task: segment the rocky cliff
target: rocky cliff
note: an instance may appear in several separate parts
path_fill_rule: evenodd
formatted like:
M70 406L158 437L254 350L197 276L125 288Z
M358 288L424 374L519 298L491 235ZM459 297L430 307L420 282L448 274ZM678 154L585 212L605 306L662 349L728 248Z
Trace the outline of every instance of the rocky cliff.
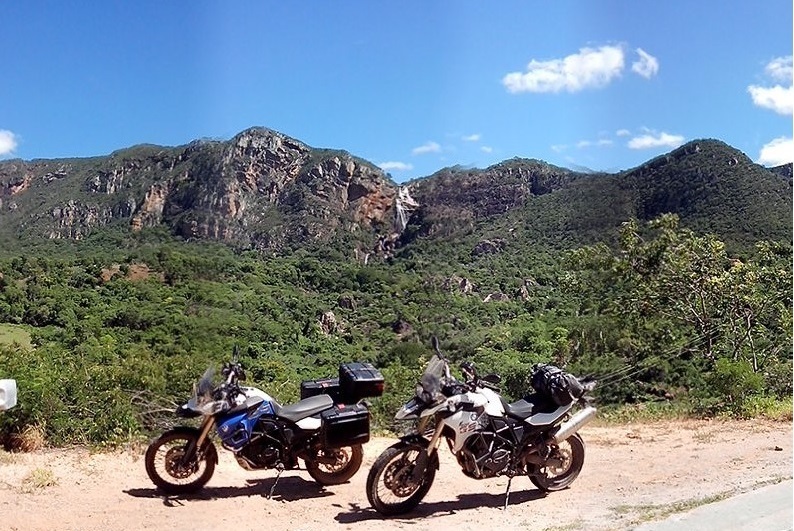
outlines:
M116 223L127 224L132 231L165 224L177 235L187 238L210 239L260 248L277 247L294 238L324 239L337 231L389 232L398 188L378 167L342 151L318 150L277 132L263 128L252 128L241 133L228 142L198 141L177 148L143 145L119 151L107 157L63 160L9 161L0 164L0 217L4 224L17 225L20 235L80 239L95 228Z
M336 250L365 261L373 252L388 256L397 248L421 237L431 240L469 234L475 239L502 242L496 250L542 240L555 247L586 244L616 236L619 225L629 218L650 219L666 212L677 213L685 226L716 234L747 247L759 239L791 240L791 165L770 169L758 166L739 151L717 140L697 140L620 174L579 173L537 160L514 158L484 169L448 168L400 187L373 164L340 150L317 149L268 128L249 128L228 141L201 140L179 147L140 145L95 158L0 162L0 236L8 241L41 238L78 240L102 227L113 226L132 232L151 227L166 227L174 236L196 240L216 240L244 248L276 250L334 241Z

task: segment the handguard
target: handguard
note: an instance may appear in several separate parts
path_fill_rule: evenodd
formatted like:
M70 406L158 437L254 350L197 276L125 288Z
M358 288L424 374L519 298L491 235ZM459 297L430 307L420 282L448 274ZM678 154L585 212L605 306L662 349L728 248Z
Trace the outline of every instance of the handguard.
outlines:
M462 400L465 395L456 395L447 399L445 404L446 408L449 412L455 412L460 408Z

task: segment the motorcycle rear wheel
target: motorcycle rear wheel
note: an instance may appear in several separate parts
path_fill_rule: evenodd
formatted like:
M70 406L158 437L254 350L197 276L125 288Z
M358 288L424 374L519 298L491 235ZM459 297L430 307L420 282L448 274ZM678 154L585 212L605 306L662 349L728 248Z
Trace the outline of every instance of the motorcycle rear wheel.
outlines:
M562 464L558 466L543 466L535 465L529 472L529 479L537 488L545 492L550 492L562 490L570 486L580 473L584 464L585 452L584 442L579 434L575 434L559 444L550 457L562 459Z
M384 515L393 515L406 513L416 507L428 492L433 483L438 465L438 455L435 451L429 461L421 478L417 481L412 481L412 474L420 453L425 450L425 446L418 443L399 442L383 451L373 464L368 474L366 488L368 500L375 510Z
M194 458L188 462L183 462L186 449L198 440L198 431L191 429L177 429L166 432L150 444L145 454L145 468L148 476L157 487L165 493L171 495L180 495L194 493L201 489L209 480L212 476L217 462L217 452L214 445L207 440L202 448L196 452Z
M314 457L305 460L307 470L310 476L321 485L335 485L344 483L354 476L361 466L363 459L363 450L360 444L347 447L330 449L326 448L320 449ZM330 458L333 462L322 462Z

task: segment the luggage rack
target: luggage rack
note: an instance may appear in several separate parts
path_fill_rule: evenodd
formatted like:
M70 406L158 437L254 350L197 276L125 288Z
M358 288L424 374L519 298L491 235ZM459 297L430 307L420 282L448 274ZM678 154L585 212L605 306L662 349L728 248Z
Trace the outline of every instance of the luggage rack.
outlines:
M336 403L354 404L365 398L382 396L385 388L384 378L380 371L368 362L350 362L339 365L339 376L305 381L301 383L300 395L302 399L321 394L327 394L333 398Z

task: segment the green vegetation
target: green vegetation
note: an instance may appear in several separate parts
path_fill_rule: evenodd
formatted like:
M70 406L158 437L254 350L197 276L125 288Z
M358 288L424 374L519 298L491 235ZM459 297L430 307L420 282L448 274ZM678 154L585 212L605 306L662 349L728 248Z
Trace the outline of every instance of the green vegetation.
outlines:
M388 260L373 259L368 265L347 261L333 247L320 245L276 257L214 244L177 242L159 231L97 233L77 244L0 257L0 320L4 337L13 332L17 340L0 340L0 371L19 382L19 406L0 416L0 437L7 439L31 426L43 429L50 444L119 442L161 428L207 366L221 364L238 344L251 383L264 388L284 404L297 399L301 380L334 375L340 361L373 361L387 376L387 394L372 401L376 428L388 428L395 410L411 393L435 334L453 360L472 359L483 373L498 372L503 378L503 392L513 400L527 392L529 368L537 361L553 361L578 374L592 374L602 381L597 393L606 417L623 414L627 404L687 414L753 416L774 410L780 403L789 404L792 393L792 278L790 245L761 242L752 254L735 259L716 236L701 235L680 227L677 217L665 215L649 223L627 222L615 237L616 246L598 244L563 252L541 245L507 246L499 253L471 255L457 239L431 242L420 238ZM336 322L320 319L329 311ZM474 288L467 292L463 278Z
M0 345L12 345L16 344L29 349L32 345L30 335L24 327L19 325L5 324L0 323Z
M631 170L616 174L582 174L530 160L513 159L484 170L451 168L415 183L411 193L424 205L420 227L425 234L464 237L470 234L491 234L505 239L510 246L536 245L542 243L554 249L569 249L601 242L614 246L621 223L631 218L646 222L667 213L677 213L682 227L719 236L732 255L751 256L757 241L792 241L792 180L755 164L742 153L717 140L697 140Z
M390 200L397 188L370 164L340 151L315 149L260 128L228 141L198 141L175 149L141 144L100 158L0 162L0 377L19 381L19 406L0 416L0 442L8 447L52 443L113 443L163 428L208 365L220 365L238 345L250 379L284 403L297 399L301 380L335 375L339 362L357 360L375 362L387 378L387 394L372 402L376 429L389 429L394 411L410 395L435 335L453 360L472 359L483 373L499 372L507 398L517 399L527 392L531 365L550 360L577 374L597 377L602 418L694 415L779 416L792 407L792 170L769 171L720 141L698 140L621 174L584 174L526 159L512 159L485 169L450 168L410 184L418 204L392 253L371 252L378 237L388 235ZM224 237L229 246L194 240Z

